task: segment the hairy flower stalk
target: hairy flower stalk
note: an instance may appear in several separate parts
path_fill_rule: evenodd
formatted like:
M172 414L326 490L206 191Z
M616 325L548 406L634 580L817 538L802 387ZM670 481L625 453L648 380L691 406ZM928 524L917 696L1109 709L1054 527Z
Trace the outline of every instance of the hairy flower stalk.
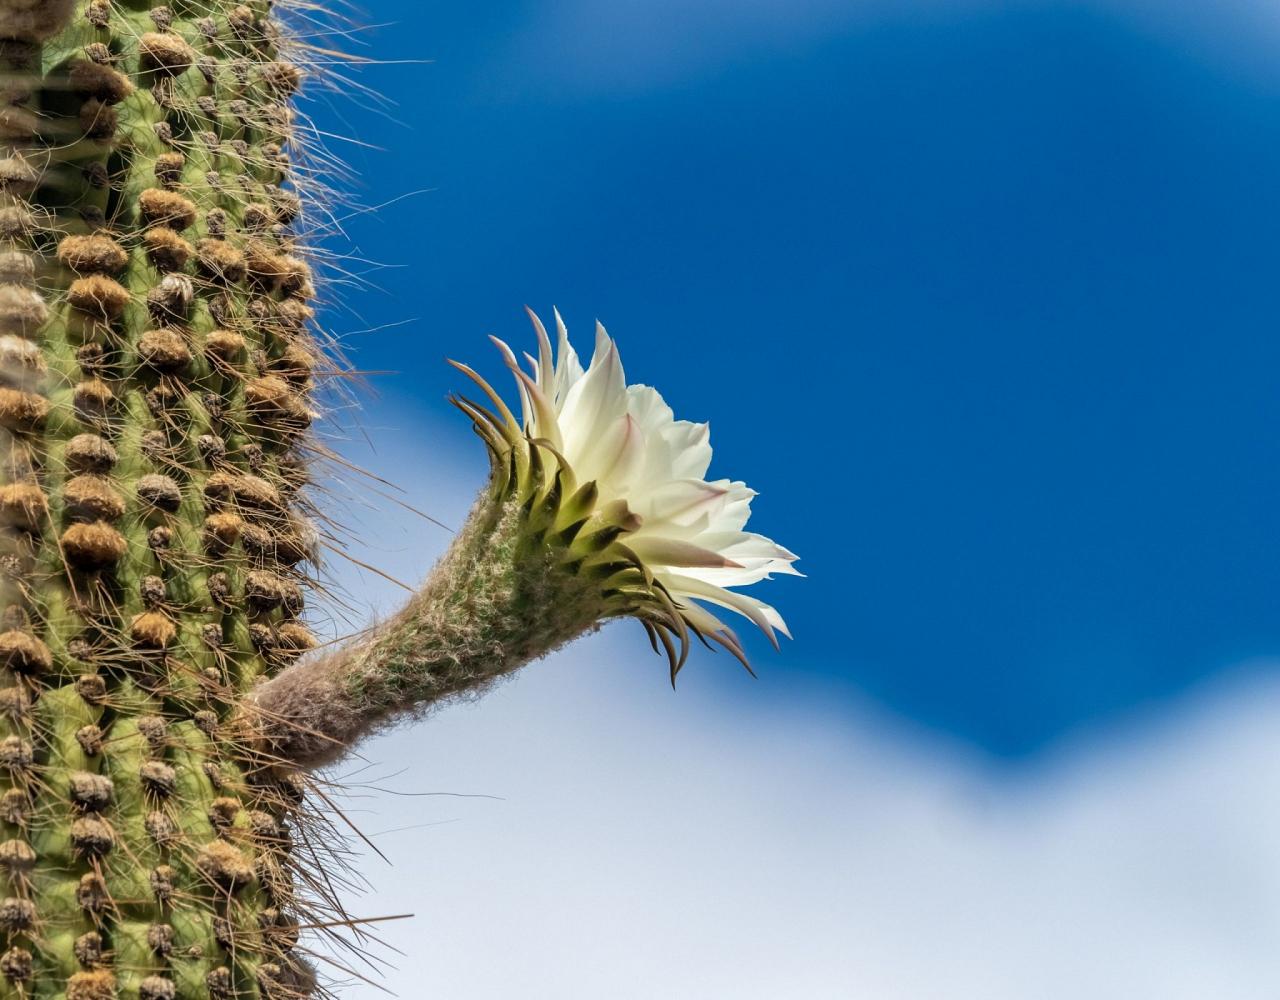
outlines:
M456 397L490 451L492 479L458 538L419 594L397 615L356 645L286 671L253 692L262 736L279 758L314 765L329 761L384 724L460 693L473 692L612 618L637 617L668 658L673 684L695 638L718 643L748 664L734 631L698 601L740 612L772 638L786 627L774 608L727 588L755 582L775 572L792 572L793 554L760 535L744 532L753 493L740 482L704 480L711 454L706 426L677 421L654 388L626 384L616 346L598 326L595 356L584 373L557 314L558 348L554 353L545 329L534 316L540 355L522 372L510 348L498 341L521 392L523 419L519 422L495 390L466 365L456 365L482 388L487 403Z
M344 756L360 739L404 715L422 711L448 697L482 692L491 682L591 629L606 611L597 587L588 579L559 571L555 551L535 543L528 533L528 516L517 503L486 498L475 508L457 538L419 593L399 613L356 643L322 659L298 665L254 691L258 728L271 745L263 749L275 757L315 768Z

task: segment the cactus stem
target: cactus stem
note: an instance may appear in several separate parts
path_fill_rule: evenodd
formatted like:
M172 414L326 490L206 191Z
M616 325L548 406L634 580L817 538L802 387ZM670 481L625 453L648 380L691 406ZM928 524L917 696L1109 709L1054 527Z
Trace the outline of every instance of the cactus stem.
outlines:
M481 693L498 680L595 628L604 613L597 587L577 575L557 569L554 552L527 545L526 514L517 502L496 502L486 490L451 547L420 590L398 614L353 643L287 669L252 691L243 721L270 757L305 769L319 767L345 756L360 740L405 717L419 715L449 699Z

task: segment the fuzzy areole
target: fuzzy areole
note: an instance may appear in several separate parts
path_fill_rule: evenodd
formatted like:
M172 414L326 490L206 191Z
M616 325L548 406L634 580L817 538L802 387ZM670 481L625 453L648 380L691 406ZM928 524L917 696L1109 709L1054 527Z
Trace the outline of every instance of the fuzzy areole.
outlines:
M50 38L62 30L70 19L74 8L74 0L0 0L0 38L36 43Z

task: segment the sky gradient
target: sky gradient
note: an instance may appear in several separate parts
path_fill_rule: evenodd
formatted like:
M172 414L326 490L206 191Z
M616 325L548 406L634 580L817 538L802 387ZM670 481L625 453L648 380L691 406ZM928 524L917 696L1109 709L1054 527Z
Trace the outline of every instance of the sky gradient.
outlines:
M385 371L365 422L437 447L467 447L465 427L444 401L458 379L442 359L457 356L503 378L485 333L530 344L521 306L559 306L584 350L599 316L618 340L631 380L656 384L682 417L713 422L714 474L745 479L761 493L752 525L799 553L808 579L758 588L785 613L799 640L776 655L752 643L765 676L826 674L904 715L1003 756L1026 756L1079 728L1161 701L1224 669L1280 651L1280 536L1259 530L1280 502L1274 321L1280 80L1253 57L1260 40L1276 36L1260 4L1228 6L1212 25L1178 6L1019 4L906 5L760 2L748 6L584 3L379 4L367 51L393 63L357 74L381 99L321 95L309 108L321 131L359 140L329 143L352 167L354 197L391 208L342 218L354 281L327 316L363 369ZM726 658L694 665L739 684ZM431 492L409 499L430 512Z
M1275 662L1220 674L1156 712L1125 714L1013 761L903 717L829 675L779 671L735 688L713 669L687 669L673 693L634 624L620 622L519 673L477 702L457 703L372 740L335 772L342 810L369 841L353 843L358 875L370 890L347 900L357 918L402 917L369 926L368 964L341 995L353 1000L434 995L459 1000L721 1000L1080 1000L1273 999L1280 979L1280 796L1280 685ZM353 554L410 579L447 541L405 509L378 503L360 521L369 544ZM387 448L381 468L413 490L439 492L443 519L455 524L469 505L468 493L444 494L438 481L465 482L482 471L471 452L440 454L430 470L412 464L419 445L406 436ZM351 590L384 611L403 598L385 578L345 572Z
M391 862L364 850L357 869L371 889L355 916L416 915L377 926L391 990L452 1000L791 1000L1134 1000L1271 1000L1280 984L1280 743L1280 536L1270 529L1280 497L1276 226L1280 164L1280 13L1261 0L1194 5L1158 0L697 0L504 0L472 5L379 0L364 51L387 62L355 74L376 94L314 94L306 110L351 172L338 186L375 212L334 208L343 233L326 241L343 282L323 318L369 375L378 394L332 421L347 456L401 487L382 496L363 478L335 483L330 508L359 538L329 563L352 597L321 630L344 632L397 605L404 593L346 556L413 583L450 538L403 503L457 526L485 476L485 456L444 397L461 383L443 358L467 360L500 385L507 377L484 335L531 344L521 306L560 307L584 352L597 316L617 339L630 380L657 385L681 417L712 421L713 475L742 478L761 492L752 525L800 554L806 574L752 589L784 612L797 637L777 654L751 636L756 682L725 656L696 651L674 694L636 624L621 622L516 676L477 704L455 705L371 742L344 768L348 813ZM384 996L377 985L353 984L352 1000Z

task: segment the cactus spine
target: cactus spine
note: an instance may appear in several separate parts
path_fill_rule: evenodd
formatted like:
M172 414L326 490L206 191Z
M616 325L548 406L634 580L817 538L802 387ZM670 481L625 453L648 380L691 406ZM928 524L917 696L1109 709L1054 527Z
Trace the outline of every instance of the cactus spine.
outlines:
M300 496L315 352L309 332L311 279L291 231L300 201L289 189L290 95L301 80L265 2L93 0L0 0L0 426L3 430L0 742L0 998L184 1000L310 996L313 976L294 953L301 903L289 850L301 779L254 759L235 738L230 722L244 692L313 645L300 619L311 547Z

